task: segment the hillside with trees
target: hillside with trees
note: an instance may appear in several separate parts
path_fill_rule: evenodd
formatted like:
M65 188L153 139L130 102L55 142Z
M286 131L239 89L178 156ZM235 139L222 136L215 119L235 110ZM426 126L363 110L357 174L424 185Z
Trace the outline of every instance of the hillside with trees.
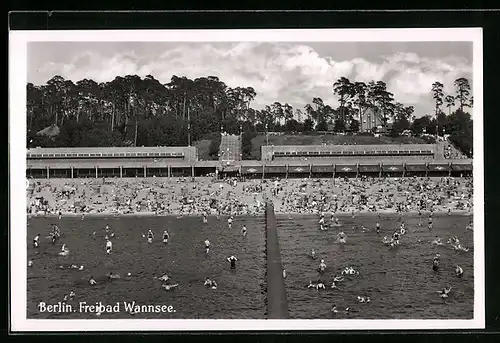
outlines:
M168 84L163 84L151 75L142 78L136 75L117 76L113 81L98 83L87 78L75 83L60 76L55 76L44 85L27 84L27 122L29 146L58 147L153 146L181 146L192 145L201 140L211 140L210 155L216 144L213 133L223 128L226 132L233 133L245 132L244 142L251 142L259 132L271 131L275 132L302 133L332 131L340 133L357 132L359 128L359 114L369 106L377 109L384 125L391 124L386 133L393 137L397 137L406 130L411 130L414 135L450 133L450 140L465 153L469 155L472 148L472 119L467 109L473 106L469 81L462 77L454 82L455 94L443 94L444 85L436 81L429 89L435 103L434 113L415 118L413 107L398 102L383 81L357 82L343 77L332 83L332 92L338 97L339 105L336 109L316 96L303 109L295 108L286 103L274 102L259 110L252 108L252 103L258 93L251 87L245 86L231 88L216 76L199 77L193 80L186 77L173 76ZM243 145L243 154L250 155L251 149ZM43 130L46 134L36 134Z

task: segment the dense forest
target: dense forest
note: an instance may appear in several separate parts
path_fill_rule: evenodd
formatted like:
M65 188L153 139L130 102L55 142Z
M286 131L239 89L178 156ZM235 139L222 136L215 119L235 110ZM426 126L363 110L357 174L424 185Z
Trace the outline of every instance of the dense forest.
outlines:
M448 133L453 142L464 152L469 154L472 147L472 119L465 109L473 106L469 81L463 77L454 81L455 94L443 94L443 83L437 82L431 85L429 94L435 101L434 112L415 119L414 108L398 102L383 81L353 82L343 76L332 84L332 92L338 97L339 105L336 109L316 97L302 109L295 109L287 103L275 102L258 111L250 106L258 93L251 87L229 87L216 76L201 77L193 80L186 77L173 76L168 84L163 84L150 75L143 78L136 75L129 75L124 77L118 76L113 81L99 83L85 78L75 83L60 76L55 76L44 85L27 84L27 121L29 146L101 146L182 146L189 145L222 128L229 133L274 131L287 132L309 132L318 131L355 132L359 131L359 113L370 106L380 115L384 124L391 123L388 134L396 136L409 129L416 135L426 133L431 135Z

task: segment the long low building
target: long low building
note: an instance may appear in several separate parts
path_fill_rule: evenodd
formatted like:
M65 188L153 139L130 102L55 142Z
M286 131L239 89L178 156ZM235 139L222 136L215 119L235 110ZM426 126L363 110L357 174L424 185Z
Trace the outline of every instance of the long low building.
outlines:
M196 147L122 147L118 148L40 148L27 150L26 176L36 178L75 178L90 177L94 178L111 177L158 177L201 176L217 173L224 175L244 175L248 177L323 177L373 175L399 175L403 176L412 175L469 175L472 171L472 160L442 160L434 159L427 161L423 159L413 160L407 155L386 156L380 153L375 160L371 156L359 155L320 156L316 153L308 158L283 160L278 159L255 161L257 160L223 161L199 161ZM315 152L314 147L301 146L303 152ZM358 145L355 151L364 151Z
M377 160L381 158L389 158L396 159L402 157L413 160L432 159L436 158L436 146L433 144L385 144L381 145L291 145L261 146L261 159L266 161L275 160L287 161L311 158L320 159L350 159L355 160L359 158Z
M142 159L153 158L158 160L173 161L198 161L198 153L196 147L106 147L102 148L92 147L79 147L75 148L36 148L27 150L27 160L76 160L99 159L113 160L114 159Z
M236 161L229 164L218 161L171 161L167 163L150 161L131 161L124 159L122 160L88 160L84 161L70 160L34 160L27 161L26 176L36 178L75 178L90 177L94 178L111 177L159 177L204 176L218 172L224 175L243 175L253 178L279 177L283 178L304 177L352 177L361 175L382 176L464 176L471 175L473 167L472 160L435 160L431 162L410 162L402 160L395 160L378 163L367 161L356 163L349 161L344 161L340 163L328 163L324 161L307 162L303 161L296 161L287 164L277 161Z

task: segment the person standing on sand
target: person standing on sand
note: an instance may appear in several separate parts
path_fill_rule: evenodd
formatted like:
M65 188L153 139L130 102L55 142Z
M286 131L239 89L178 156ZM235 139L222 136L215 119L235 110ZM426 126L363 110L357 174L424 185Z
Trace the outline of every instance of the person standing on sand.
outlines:
M211 245L209 240L207 238L204 242L205 246L205 250L206 254L208 254L210 249L210 245Z

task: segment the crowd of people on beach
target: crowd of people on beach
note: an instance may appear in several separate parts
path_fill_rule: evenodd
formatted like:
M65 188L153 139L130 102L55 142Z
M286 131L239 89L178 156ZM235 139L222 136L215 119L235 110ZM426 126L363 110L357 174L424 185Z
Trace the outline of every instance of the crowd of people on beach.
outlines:
M395 178L369 178L364 176L357 178L318 179L311 178L297 179L251 180L243 180L236 178L228 178L220 180L214 178L144 179L135 180L119 179L66 180L62 179L31 181L32 185L28 195L28 203L27 214L32 215L99 214L113 215L132 214L169 215L258 215L264 212L264 200L268 195L273 199L276 213L301 214L318 214L322 212L348 213L409 212L431 211L438 212L473 212L473 178L427 178L417 177Z

